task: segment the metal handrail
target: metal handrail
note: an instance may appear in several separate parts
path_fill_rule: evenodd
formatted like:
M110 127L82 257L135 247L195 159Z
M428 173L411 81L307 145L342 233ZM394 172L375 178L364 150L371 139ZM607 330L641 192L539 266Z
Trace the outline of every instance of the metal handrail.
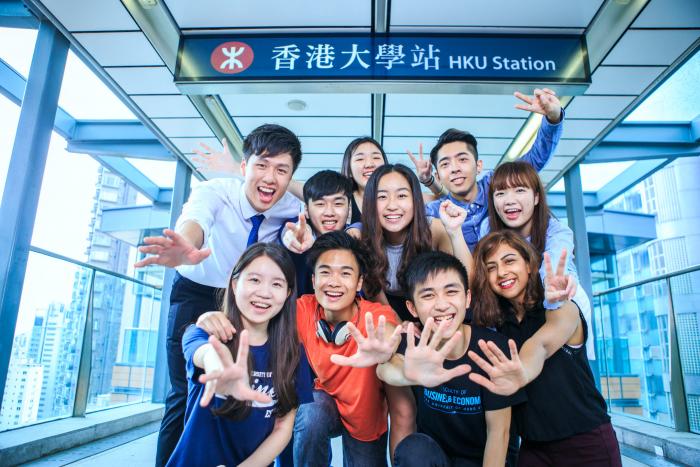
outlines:
M34 246L29 246L30 251L61 260L83 267L99 272L119 278L141 285L153 288L158 290L162 290L162 285L158 285L146 282L132 277L103 268L65 256Z
M593 292L593 296L596 297L623 290L630 288L637 287L649 283L672 278L678 276L698 271L700 271L700 265L693 266L658 276L638 281L628 284L612 288L602 291Z

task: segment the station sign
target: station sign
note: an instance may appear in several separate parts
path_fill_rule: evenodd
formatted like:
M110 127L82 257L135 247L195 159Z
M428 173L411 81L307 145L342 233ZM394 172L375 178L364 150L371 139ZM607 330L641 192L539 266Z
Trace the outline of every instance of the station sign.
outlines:
M179 48L175 81L180 86L215 83L330 82L398 83L421 82L537 83L590 84L590 73L584 36L538 35L411 35L404 34L372 35L365 34L267 35L241 34L208 36L182 36Z

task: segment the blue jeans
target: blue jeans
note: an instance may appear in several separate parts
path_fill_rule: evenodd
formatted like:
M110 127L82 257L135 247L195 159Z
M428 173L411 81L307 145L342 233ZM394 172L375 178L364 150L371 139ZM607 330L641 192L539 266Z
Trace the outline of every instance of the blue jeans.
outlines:
M330 440L338 436L342 436L343 456L343 466L348 467L385 467L387 463L387 432L377 440L368 442L361 441L352 437L343 425L334 399L323 391L313 390L314 403L302 404L297 411L294 428L294 467L328 467L331 453Z
M481 463L469 459L459 458L450 458L436 441L428 435L421 433L413 433L402 440L395 449L394 456L394 467L480 467Z

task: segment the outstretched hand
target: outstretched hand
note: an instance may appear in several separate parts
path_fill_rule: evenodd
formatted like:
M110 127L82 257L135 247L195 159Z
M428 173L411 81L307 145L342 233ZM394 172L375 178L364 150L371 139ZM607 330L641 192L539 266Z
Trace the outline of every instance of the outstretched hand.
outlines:
M467 363L448 370L443 367L444 361L462 337L462 333L458 331L452 336L438 349L442 339L447 322L441 322L436 331L432 332L436 327L432 317L426 321L418 345L415 344L413 323L408 325L407 336L407 347L404 357L404 375L407 380L411 381L416 385L427 387L433 387L470 372L471 368Z
M282 241L286 248L294 253L301 254L308 250L314 244L314 237L311 228L307 223L305 215L300 212L298 222L296 223L289 222L285 225L286 231L283 236Z
M508 396L514 394L519 389L527 384L528 380L525 369L519 357L517 348L515 343L512 339L508 341L511 357L509 360L496 344L490 341L486 342L480 339L478 342L479 346L490 362L488 362L482 358L475 352L470 350L468 353L469 358L481 368L489 376L487 378L480 374L474 372L470 373L469 378L474 382L484 387L492 393L504 396Z
M206 385L199 404L205 408L210 402L215 393L231 396L240 401L252 401L262 403L269 403L273 400L266 394L253 390L249 384L250 377L248 369L248 354L249 350L248 339L248 334L245 330L241 332L236 361L234 362L230 351L214 336L210 336L209 341L215 351L216 358L212 359L205 369L206 373L200 376L199 382Z
M461 235L461 228L467 217L467 211L453 203L452 201L446 199L440 204L439 213L440 219L444 226L446 231L449 233L459 232Z
M377 326L375 331L372 313L368 312L365 315L365 325L367 332L367 337L364 337L357 327L352 323L347 323L348 329L351 335L357 343L357 352L353 355L349 357L338 354L331 355L330 359L334 364L359 368L363 368L387 362L391 358L399 344L400 340L401 327L397 326L389 337L386 336L386 319L383 315L379 317Z
M240 176L241 172L240 167L228 149L227 141L224 137L221 141L223 148L222 152L217 151L202 142L198 143L202 149L194 149L195 156L191 158L198 170L225 173Z
M423 154L423 147L422 142L419 146L419 155L418 160L410 150L406 149L406 152L413 163L416 169L419 180L422 184L426 184L430 182L431 177L432 173L432 167L430 159L424 159Z
M163 229L163 236L145 237L143 241L145 245L138 248L139 252L152 255L134 264L136 268L144 267L152 264L156 264L169 267L176 267L182 265L189 265L198 264L209 256L211 252L210 248L200 249L196 248L187 238L170 229Z
M534 96L529 96L516 91L514 96L526 103L524 104L516 104L515 108L544 115L550 123L559 123L561 120L561 104L554 91L548 88L534 89Z
M570 274L566 274L566 268L567 250L563 249L558 263L556 273L552 269L551 259L549 253L544 253L544 262L546 274L544 280L545 296L546 302L553 303L572 299L576 292L577 282Z

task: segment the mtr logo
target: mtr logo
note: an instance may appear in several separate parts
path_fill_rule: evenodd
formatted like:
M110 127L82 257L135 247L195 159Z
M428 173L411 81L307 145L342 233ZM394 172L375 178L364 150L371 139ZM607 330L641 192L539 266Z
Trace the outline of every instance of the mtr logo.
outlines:
M254 55L252 48L248 44L241 42L227 42L217 46L211 55L210 62L214 69L221 73L228 74L237 74L247 69L253 63Z

